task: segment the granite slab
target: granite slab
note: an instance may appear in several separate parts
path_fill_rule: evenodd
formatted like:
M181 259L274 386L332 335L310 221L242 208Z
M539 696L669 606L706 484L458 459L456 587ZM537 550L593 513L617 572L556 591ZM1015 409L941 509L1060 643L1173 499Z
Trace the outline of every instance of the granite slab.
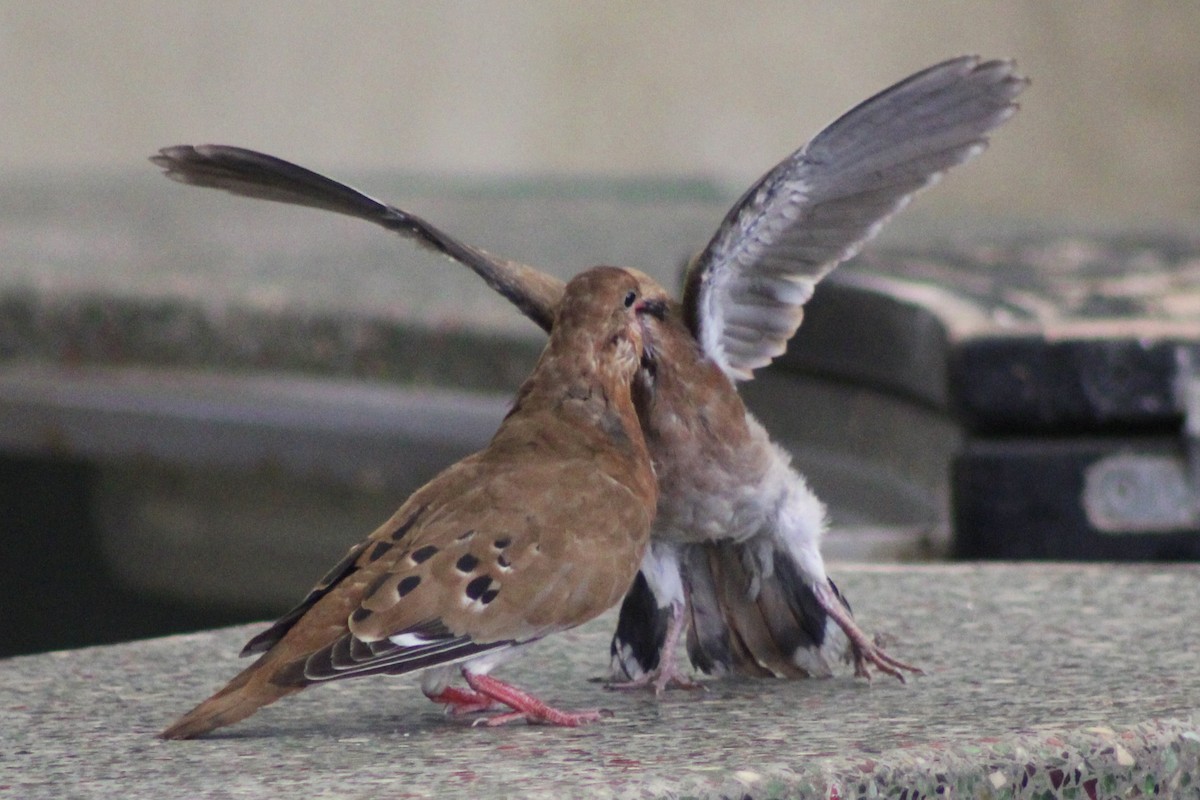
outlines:
M813 681L710 681L706 692L671 691L664 697L609 692L590 680L604 673L611 615L543 643L499 673L564 707L609 707L614 717L577 730L521 725L483 730L446 718L422 697L413 677L371 678L318 688L280 702L244 722L199 741L161 742L153 734L236 672L238 648L257 625L0 661L0 798L122 797L261 798L504 797L737 798L963 797L1006 798L1200 797L1200 567L1167 565L961 564L917 566L834 565L833 571L867 629L887 634L896 653L925 667L927 674L904 685L886 679L867 684L848 675Z

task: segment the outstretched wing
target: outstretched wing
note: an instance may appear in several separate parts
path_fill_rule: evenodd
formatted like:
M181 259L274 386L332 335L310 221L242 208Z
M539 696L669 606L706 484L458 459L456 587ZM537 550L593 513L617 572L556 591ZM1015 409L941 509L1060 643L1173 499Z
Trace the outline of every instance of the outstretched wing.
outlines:
M1008 60L981 61L978 57L964 56L927 68L859 104L762 177L738 200L689 272L683 303L690 328L707 354L733 379L744 379L782 353L802 320L802 307L812 295L816 283L842 261L852 257L914 193L938 180L944 171L984 151L988 133L1016 112L1015 97L1029 84Z
M543 329L549 332L564 285L562 281L530 266L499 257L455 239L421 218L375 199L347 185L282 159L252 150L224 145L180 145L161 149L150 161L163 168L166 176L181 183L225 190L238 195L328 210L373 222L469 267Z

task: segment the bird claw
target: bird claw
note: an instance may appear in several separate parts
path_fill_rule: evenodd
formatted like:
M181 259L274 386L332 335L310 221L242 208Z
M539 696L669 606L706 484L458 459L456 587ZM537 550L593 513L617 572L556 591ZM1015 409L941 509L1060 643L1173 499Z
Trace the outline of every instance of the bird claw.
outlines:
M855 675L870 681L872 677L867 665L873 665L878 671L896 678L902 683L906 683L905 670L915 675L924 675L924 670L893 657L880 647L872 644L862 646L856 641L853 645L853 656L855 667Z
M501 705L494 700L483 694L454 687L446 687L436 693L426 695L431 701L444 704L447 716L458 717L494 710Z
M605 684L605 689L621 691L635 690L653 686L657 698L667 689L673 687L688 690L705 690L704 686L682 673L677 666L677 650L679 639L685 627L683 620L684 612L684 605L678 601L672 603L671 615L663 642L659 649L659 662L655 668L627 681L614 680Z
M642 674L639 678L626 681L612 681L605 684L605 689L617 691L629 691L652 687L656 696L661 696L664 691L669 688L676 688L690 691L694 690L707 691L706 687L701 683L694 680L677 670L664 671L657 669Z
M596 721L606 716L612 716L613 712L606 709L591 709L573 712L556 709L526 692L486 674L474 674L464 667L462 674L473 691L508 707L514 710L478 719L472 722L473 726L497 727L518 720L524 720L532 725L541 723L567 727L575 727Z
M472 721L472 727L499 727L515 721L523 720L530 724L548 724L567 727L575 727L594 722L606 717L613 717L615 713L608 709L591 709L573 712L564 712L556 709L552 709L555 713L551 715L542 715L534 712L520 711L512 711L481 718Z
M828 584L814 586L814 593L820 605L842 630L850 642L856 677L860 677L870 681L872 677L867 665L874 665L880 672L894 677L902 683L906 683L905 671L917 675L924 675L923 670L893 657L885 651L881 643L887 640L877 633L873 643L857 624L842 601L830 590Z

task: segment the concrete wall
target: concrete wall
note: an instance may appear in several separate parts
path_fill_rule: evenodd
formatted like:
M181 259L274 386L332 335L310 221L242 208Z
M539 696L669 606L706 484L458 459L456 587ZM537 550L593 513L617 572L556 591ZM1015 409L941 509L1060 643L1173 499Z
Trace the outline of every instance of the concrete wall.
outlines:
M904 3L530 2L351 3L211 0L187 3L125 0L34 3L0 0L0 174L60 167L149 170L143 158L160 145L216 140L268 150L326 170L390 169L467 175L560 172L610 175L700 173L742 187L843 109L919 67L961 52L1014 56L1034 81L1019 118L998 136L990 155L922 200L920 212L1121 225L1183 227L1200 219L1200 103L1194 101L1200 73L1200 3L1137 2Z

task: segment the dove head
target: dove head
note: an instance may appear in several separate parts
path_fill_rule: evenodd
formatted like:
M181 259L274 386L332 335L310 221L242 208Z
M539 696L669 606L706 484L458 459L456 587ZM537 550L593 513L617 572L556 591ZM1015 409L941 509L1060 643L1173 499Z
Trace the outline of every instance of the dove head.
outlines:
M648 276L635 270L610 267L597 267L579 274L567 284L553 325L550 349L562 352L569 351L591 359L596 367L625 383L631 381L644 359L648 325L666 313L668 297L664 289Z

